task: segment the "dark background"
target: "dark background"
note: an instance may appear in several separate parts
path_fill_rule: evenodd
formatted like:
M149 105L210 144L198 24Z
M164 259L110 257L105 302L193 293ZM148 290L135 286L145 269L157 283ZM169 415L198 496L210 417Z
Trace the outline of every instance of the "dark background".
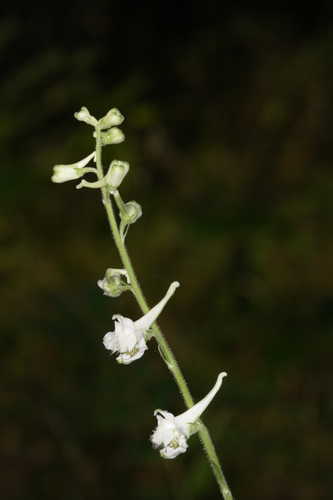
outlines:
M108 300L95 286L107 267L120 267L97 191L74 189L75 183L51 184L52 164L74 162L92 151L91 129L72 118L83 104L99 117L116 105L127 118L123 127L128 141L106 151L106 157L128 160L132 168L121 189L125 200L137 199L145 214L129 232L128 246L150 304L160 299L172 279L183 283L159 320L176 354L197 400L212 386L219 371L225 370L230 374L205 416L236 499L330 499L332 490L332 360L333 288L332 257L333 15L327 3L316 2L307 10L281 6L262 9L207 2L157 2L154 7L144 3L100 2L45 3L43 7L15 4L2 14L0 25L1 86L0 127L1 163L0 264L2 291L0 439L1 498L5 500L217 499L218 491L196 436L191 439L189 452L173 461L163 461L147 440L155 424L153 409L162 408L181 413L183 403L152 342L144 358L127 367L117 365L102 346L102 335L112 328L112 314L119 313L135 318L140 314L130 295Z

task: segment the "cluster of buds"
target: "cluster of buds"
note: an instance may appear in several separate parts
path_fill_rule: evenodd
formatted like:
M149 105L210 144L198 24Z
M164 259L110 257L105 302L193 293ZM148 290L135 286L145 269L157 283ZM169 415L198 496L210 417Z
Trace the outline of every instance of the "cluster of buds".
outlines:
M124 239L130 226L136 222L142 215L142 207L135 201L124 202L121 198L118 190L124 179L128 173L130 167L128 162L115 159L111 162L107 171L103 177L99 177L97 168L87 166L91 160L96 161L96 154L93 152L78 162L66 165L55 165L53 174L52 181L56 183L61 183L72 180L81 179L80 183L76 187L77 189L86 188L98 189L102 188L107 188L110 194L113 195L119 209L120 225L120 230L122 238ZM100 137L100 143L102 147L104 146L118 144L125 140L125 136L122 130L118 126L122 124L125 118L117 108L110 109L106 115L98 120L92 115L86 107L83 107L77 112L73 114L76 119L94 127L93 136L97 139L98 134ZM88 173L96 174L97 180L93 181L89 181L82 177Z
M129 170L129 165L126 161L114 160L110 163L107 173L102 177L97 167L87 167L91 161L96 162L96 154L94 151L78 162L66 165L55 165L52 180L55 184L82 178L86 173L94 173L97 177L96 181L81 180L76 188L106 188L113 197L119 210L121 238L125 238L128 228L140 218L142 214L141 206L135 201L123 202L118 190ZM118 363L127 365L141 358L148 348L147 343L153 335L151 327L179 286L178 282L174 281L169 287L164 297L153 307L137 320L133 320L120 314L113 315L114 329L104 334L103 343L106 349L117 355L116 359ZM172 459L185 452L188 447L187 441L190 436L199 430L201 424L199 419L220 388L227 373L223 372L218 375L215 385L204 398L189 409L177 416L165 410L155 410L154 415L157 419L157 426L152 435L151 440L154 447L159 449L162 457ZM97 140L97 151L103 146L122 143L126 137L118 127L124 121L124 117L117 108L112 108L104 117L99 120L92 116L86 107L82 107L79 112L74 114L75 118L95 128L93 135ZM103 278L96 283L103 291L104 295L114 298L120 296L122 292L133 289L130 278L125 269L108 268ZM172 365L168 364L171 370Z
M96 128L98 125L101 130L109 129L115 126L120 125L124 121L124 117L117 108L113 108L109 110L107 114L102 118L98 120L90 114L89 110L85 107L81 107L80 111L74 113L74 117L79 121L81 121Z

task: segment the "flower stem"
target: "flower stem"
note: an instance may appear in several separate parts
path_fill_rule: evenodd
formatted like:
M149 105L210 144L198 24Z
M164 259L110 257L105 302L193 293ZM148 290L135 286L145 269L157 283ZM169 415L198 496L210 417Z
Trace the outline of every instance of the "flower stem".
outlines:
M137 278L124 242L121 236L115 216L109 191L106 186L102 186L101 189L103 202L107 215L111 231L117 248L124 267L128 273L133 292L142 311L145 315L149 310L149 308ZM194 402L186 381L175 357L159 326L155 322L153 326L153 335L156 339L160 351L163 359L174 377L177 385L187 407L189 408L193 406ZM212 468L222 496L226 500L232 500L232 495L225 478L212 440L207 427L200 420L199 431L199 436L207 455L208 460ZM98 124L96 127L96 166L98 178L102 179L104 176L102 161L102 152L101 131Z

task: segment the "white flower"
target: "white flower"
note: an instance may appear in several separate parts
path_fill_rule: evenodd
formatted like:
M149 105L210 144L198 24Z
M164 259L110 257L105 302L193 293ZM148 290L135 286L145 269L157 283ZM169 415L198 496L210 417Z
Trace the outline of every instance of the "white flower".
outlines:
M155 410L154 415L157 419L157 427L151 436L151 440L155 448L160 448L160 453L163 458L172 459L185 452L188 448L187 439L198 430L195 424L221 387L223 378L228 374L222 371L218 376L215 385L211 390L204 398L189 409L181 414L176 416L169 412L161 410Z
M145 338L145 334L150 327L155 321L179 285L179 282L174 282L170 285L166 294L160 302L154 306L151 310L139 319L135 321L117 314L113 316L115 323L115 330L106 334L103 339L103 343L106 349L110 350L114 353L120 353L116 360L122 364L129 364L133 361L140 358L147 349Z
M76 163L64 165L55 165L53 168L54 172L51 180L56 183L61 183L82 177L86 172L84 168L95 156L95 151L89 155ZM94 171L96 169L91 169Z

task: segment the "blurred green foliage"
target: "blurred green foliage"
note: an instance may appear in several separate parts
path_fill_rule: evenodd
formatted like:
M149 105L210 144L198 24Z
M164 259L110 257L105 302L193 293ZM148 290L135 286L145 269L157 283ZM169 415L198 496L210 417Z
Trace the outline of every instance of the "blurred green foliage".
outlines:
M333 285L332 274L332 199L333 185L332 152L333 34L324 17L315 25L290 13L258 13L240 9L228 10L220 18L194 7L166 13L163 8L133 7L129 17L125 9L102 1L96 13L91 5L67 5L12 11L1 19L0 54L8 69L0 81L2 100L0 112L1 183L2 213L0 217L2 296L0 435L1 498L22 500L189 499L217 499L217 490L196 438L192 438L189 453L171 462L163 462L147 441L155 423L152 413L158 407L177 412L184 406L153 344L143 359L128 367L118 366L101 345L102 335L112 328L111 314L140 315L130 295L114 300L103 297L95 285L108 266L119 266L98 194L89 190L77 192L72 183L60 186L50 184L52 164L73 162L92 151L91 129L73 120L73 112L85 105L99 116L115 105L125 114L126 143L107 150L106 157L129 160L132 168L122 190L125 200L136 199L143 207L144 215L128 233L129 249L150 304L159 299L172 279L183 284L159 321L179 359L196 399L206 393L221 368L229 373L222 390L205 416L236 498L295 499L328 499L333 486L329 468L332 451L332 422L331 375Z

